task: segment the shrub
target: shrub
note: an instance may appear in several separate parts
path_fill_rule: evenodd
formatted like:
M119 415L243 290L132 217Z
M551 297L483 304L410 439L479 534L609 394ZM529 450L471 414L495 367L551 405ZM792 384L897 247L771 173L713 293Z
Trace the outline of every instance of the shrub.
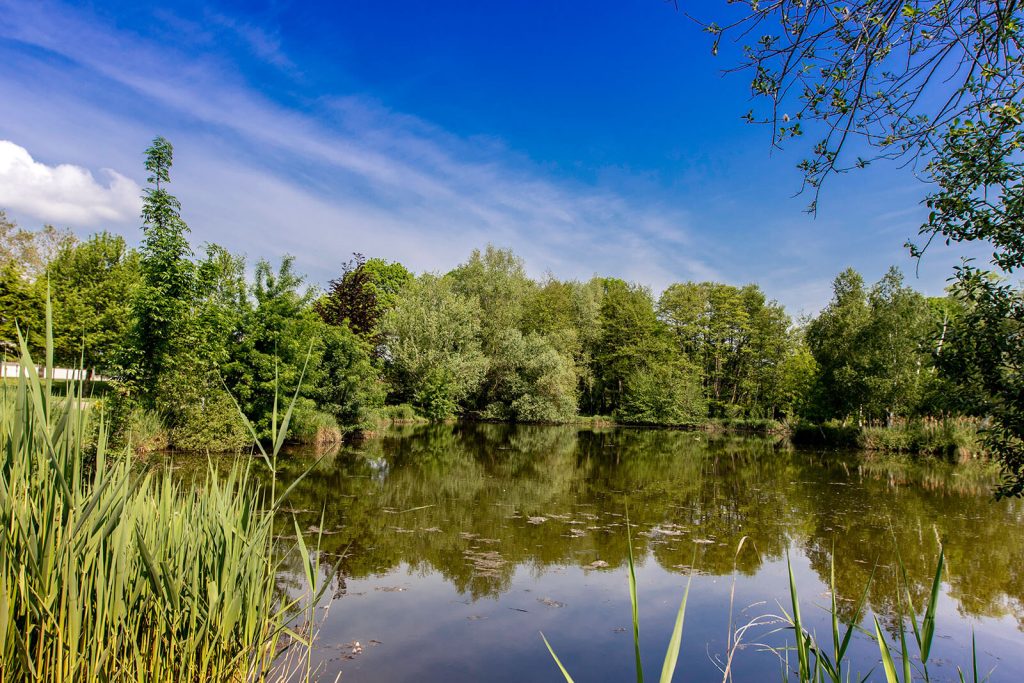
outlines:
M703 420L706 414L706 404L701 396L699 384L689 371L674 365L670 364L639 369L630 374L626 381L621 404L616 414L617 419L625 423L671 425L692 424Z

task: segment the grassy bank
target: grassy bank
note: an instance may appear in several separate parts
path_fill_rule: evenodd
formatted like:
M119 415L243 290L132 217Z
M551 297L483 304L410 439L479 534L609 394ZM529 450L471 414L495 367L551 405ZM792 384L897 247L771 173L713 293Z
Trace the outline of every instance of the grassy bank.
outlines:
M821 424L798 424L792 428L791 439L794 444L832 448L856 448L871 451L937 456L966 460L985 456L981 435L981 422L973 418L958 417L941 419L929 418L896 421L890 426L861 426L836 422L829 422Z
M128 454L110 451L102 413L82 408L81 385L70 385L63 397L33 374L3 390L0 418L0 679L12 681L105 681L283 680L309 667L300 645L310 643L307 629L292 624L312 624L309 612L300 613L298 598L288 598L277 587L280 560L290 549L277 547L272 532L273 512L282 497L255 485L248 465L236 465L222 478L211 469L202 485L184 491L169 478L134 474ZM297 548L307 575L307 597L317 584L317 563L299 534ZM94 452L87 452L86 445L92 419L99 421ZM273 468L277 458L267 454L266 463Z

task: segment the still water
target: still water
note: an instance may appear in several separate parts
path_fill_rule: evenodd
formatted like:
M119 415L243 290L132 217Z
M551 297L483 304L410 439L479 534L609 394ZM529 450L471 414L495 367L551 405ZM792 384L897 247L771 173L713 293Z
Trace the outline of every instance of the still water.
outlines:
M694 573L676 680L721 681L731 632L757 618L763 625L745 630L731 667L736 681L780 680L782 662L765 646L784 647L788 635L769 617L789 610L787 552L800 590L804 620L823 642L830 642L828 578L834 561L840 612L851 614L877 561L867 603L893 637L896 632L898 546L910 580L910 592L920 611L927 600L941 539L948 559L930 668L933 680L956 680L956 665L969 665L971 632L977 634L979 667L995 681L1024 681L1024 508L1019 502L993 501L988 477L979 467L916 464L855 454L793 450L772 439L710 436L694 432L457 424L399 429L317 460L312 454L293 453L283 462L286 481L316 464L289 499L289 511L306 530L323 529L322 549L331 566L331 584L323 604L319 653L324 679L353 682L562 681L538 634L544 632L577 682L634 680L627 564L626 514L628 509L637 566L642 653L649 678L656 678L688 575ZM877 646L866 634L858 634L851 648L854 674L882 677ZM281 519L282 534L293 523Z

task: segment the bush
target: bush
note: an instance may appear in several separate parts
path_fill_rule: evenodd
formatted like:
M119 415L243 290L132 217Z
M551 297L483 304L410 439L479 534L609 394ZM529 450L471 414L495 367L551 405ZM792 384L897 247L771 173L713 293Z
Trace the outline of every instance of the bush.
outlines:
M799 423L792 428L791 439L793 444L837 448L855 448L860 446L861 428L856 425L845 425L836 421L830 421L821 424Z
M616 414L618 420L625 423L661 425L675 425L692 424L703 421L706 415L706 404L702 398L699 384L688 369L671 364L645 368L635 371L627 378L620 406Z
M334 416L324 411L320 410L309 400L300 398L297 402L290 422L289 437L293 442L323 446L341 443L343 432Z
M181 375L172 377L173 386L168 386L159 396L158 407L162 407L164 413L173 417L173 423L170 428L170 446L176 450L219 453L240 451L252 445L252 438L234 400L219 383L219 377L212 373L204 377L191 379Z

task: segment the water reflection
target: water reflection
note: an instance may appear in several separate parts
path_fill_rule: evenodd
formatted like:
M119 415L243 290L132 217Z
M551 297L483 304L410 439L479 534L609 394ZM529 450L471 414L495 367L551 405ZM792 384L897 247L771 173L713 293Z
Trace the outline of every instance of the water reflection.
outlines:
M948 560L948 591L962 616L1009 617L1024 626L1024 521L1020 504L992 501L987 475L937 464L866 460L852 454L793 451L773 440L730 437L712 438L702 433L646 430L580 431L568 428L457 424L402 428L322 459L291 495L290 510L307 529L324 526L323 550L334 558L340 594L348 580L382 575L404 566L419 576L438 575L472 600L498 596L509 590L517 571L540 573L551 567L622 568L626 561L625 510L635 528L634 552L670 572L685 572L697 547L696 568L707 575L730 575L735 565L743 575L754 576L768 563L783 561L787 548L797 547L823 582L827 582L834 557L840 604L850 612L877 561L878 565L868 599L873 609L883 615L893 612L898 569L893 550L899 548L918 605L925 600L941 537ZM315 460L299 452L283 461L283 479L295 478ZM748 537L756 552L735 553L742 537Z

